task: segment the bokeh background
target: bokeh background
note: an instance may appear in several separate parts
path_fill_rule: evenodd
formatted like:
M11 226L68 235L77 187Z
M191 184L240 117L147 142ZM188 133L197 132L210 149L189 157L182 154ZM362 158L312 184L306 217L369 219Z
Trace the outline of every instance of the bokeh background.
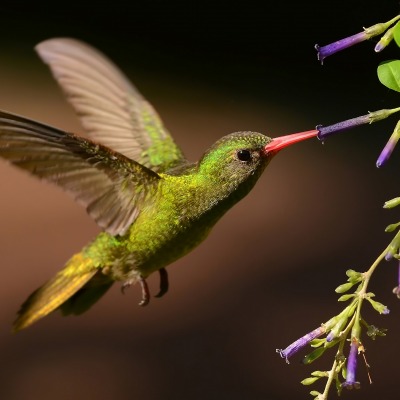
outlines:
M122 296L117 284L87 315L65 318L55 313L15 336L9 331L20 304L99 231L94 223L66 194L0 161L0 398L5 400L130 399L152 400L171 399L307 399L310 388L298 383L316 369L329 369L334 352L309 367L301 365L302 352L288 366L275 352L342 310L333 289L345 281L345 269L366 270L388 243L390 236L383 232L386 224L398 221L398 210L382 210L383 201L399 195L398 178L400 155L397 149L386 167L378 170L374 163L397 121L392 119L331 138L323 145L316 140L305 142L284 151L271 163L253 192L222 219L205 243L169 268L171 291L162 300L153 299L147 308L138 308L139 289L135 287ZM399 106L399 96L380 85L376 77L376 65L382 60L399 57L394 44L379 56L373 52L374 41L364 43L326 60L322 67L317 61L314 43L325 44L360 31L362 27L390 19L400 11L397 0L375 3L356 0L341 2L277 2L165 2L124 2L70 3L2 2L0 32L0 107L74 132L82 132L78 121L47 69L33 52L33 45L52 36L70 36L89 42L110 56L153 104L189 159L195 160L218 138L233 131L252 130L275 136L311 129L317 124L329 124L374 110ZM345 399L371 399L398 393L398 376L400 303L391 292L397 284L397 266L394 261L380 267L369 287L392 312L383 317L365 307L365 319L379 326L389 328L388 336L374 341L364 338L373 384L369 385L365 366L360 359L357 378L362 382L361 390L341 394ZM149 280L154 293L159 283L156 276Z

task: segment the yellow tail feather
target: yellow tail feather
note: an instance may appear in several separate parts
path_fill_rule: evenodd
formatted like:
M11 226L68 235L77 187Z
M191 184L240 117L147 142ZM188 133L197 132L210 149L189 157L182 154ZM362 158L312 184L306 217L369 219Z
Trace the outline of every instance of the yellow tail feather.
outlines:
M16 320L13 326L13 331L16 332L27 327L56 309L79 290L83 286L95 275L98 269L94 267L90 259L84 258L80 252L72 257L63 270L57 273L56 276L32 293L22 305L20 309Z

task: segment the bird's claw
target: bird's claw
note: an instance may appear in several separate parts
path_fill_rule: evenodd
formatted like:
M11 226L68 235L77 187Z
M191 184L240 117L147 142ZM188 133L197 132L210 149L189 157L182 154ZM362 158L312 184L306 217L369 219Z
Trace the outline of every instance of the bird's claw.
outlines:
M160 279L160 288L158 294L155 295L155 297L159 298L166 294L168 292L169 286L168 274L166 269L165 268L161 268L159 271Z
M161 268L159 271L160 279L160 289L158 293L155 297L160 298L168 292L169 285L168 274L165 268ZM149 303L150 299L150 293L149 288L146 281L142 276L137 280L140 284L142 293L142 298L140 302L139 301L139 306L145 306ZM126 289L130 287L134 282L131 280L127 280L121 285L121 291L124 295Z

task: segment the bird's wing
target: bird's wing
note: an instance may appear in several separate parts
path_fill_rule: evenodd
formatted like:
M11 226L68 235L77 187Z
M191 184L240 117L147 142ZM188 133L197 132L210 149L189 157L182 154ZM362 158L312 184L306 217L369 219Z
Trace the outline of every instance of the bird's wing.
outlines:
M121 154L92 141L22 117L5 112L0 111L0 157L5 159L17 166L43 179L54 183L71 193L76 200L85 206L90 216L106 231L113 235L124 234L137 216L143 202L149 201L149 192L154 190L160 179L158 174Z
M39 43L35 48L42 60L49 65L53 75L65 93L68 100L80 117L82 124L88 135L93 141L98 142L132 159L153 170L162 172L184 160L183 154L163 125L162 121L150 103L146 101L138 91L112 61L92 47L75 39L63 38L56 38Z

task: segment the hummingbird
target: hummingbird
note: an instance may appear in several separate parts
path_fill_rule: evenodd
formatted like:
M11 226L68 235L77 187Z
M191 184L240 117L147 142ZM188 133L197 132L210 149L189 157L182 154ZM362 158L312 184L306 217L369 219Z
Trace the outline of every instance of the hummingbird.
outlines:
M152 106L111 60L90 45L72 38L53 38L40 43L34 49L47 65L79 117L86 136L81 136L11 113L0 111L0 157L42 179L57 185L70 194L78 203L82 204L101 229L100 233L79 252L72 256L57 274L31 294L22 305L13 326L14 333L25 328L57 309L64 315L78 315L88 310L117 281L122 283L122 291L133 284L139 284L141 289L141 307L149 304L150 294L146 279L156 271L160 278L159 293L154 297L161 297L168 291L169 283L166 267L189 252L204 240L218 220L236 203L249 193L272 158L282 149L294 143L317 136L318 130L312 130L279 137L273 139L263 134L249 131L231 133L221 138L205 152L198 162L192 163L187 160Z

